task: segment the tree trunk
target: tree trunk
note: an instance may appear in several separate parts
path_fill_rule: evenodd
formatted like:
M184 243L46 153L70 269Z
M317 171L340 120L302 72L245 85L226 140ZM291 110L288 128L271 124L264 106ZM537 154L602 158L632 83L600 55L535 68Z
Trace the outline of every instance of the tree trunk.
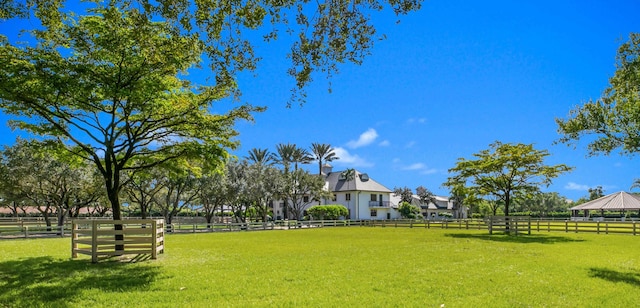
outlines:
M106 179L107 196L112 208L113 220L118 221L122 219L121 212L121 206L119 200L119 187L117 179L113 179L112 178L110 182L109 179ZM116 243L115 248L116 251L124 251L124 243ZM124 241L124 234L115 234L115 241ZM123 230L123 224L114 224L114 230L119 231Z
M510 197L510 193L507 193L505 199L505 229L507 234L510 234L510 228L509 213Z

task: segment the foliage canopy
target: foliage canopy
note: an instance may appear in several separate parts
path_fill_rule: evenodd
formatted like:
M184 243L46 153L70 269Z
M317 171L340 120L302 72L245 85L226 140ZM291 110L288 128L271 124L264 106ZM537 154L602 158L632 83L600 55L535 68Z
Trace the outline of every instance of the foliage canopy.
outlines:
M451 175L444 185L453 189L460 190L460 187L466 187L465 191L467 198L473 199L484 196L497 199L505 205L505 215L509 215L509 206L514 197L528 197L539 191L541 185L547 186L551 184L551 180L561 174L572 170L572 168L562 164L550 166L544 165L544 159L550 154L545 150L535 150L531 144L504 144L497 141L490 145L489 148L473 155L476 159L459 158L455 167L448 170Z
M587 147L590 155L594 155L599 153L608 154L616 149L620 149L622 154L632 155L640 152L640 33L631 33L628 41L619 47L616 58L616 70L613 77L609 79L610 85L604 91L601 97L596 100L590 100L583 105L575 107L569 114L568 119L555 119L558 126L558 131L562 136L559 142L572 143L587 136L593 136Z

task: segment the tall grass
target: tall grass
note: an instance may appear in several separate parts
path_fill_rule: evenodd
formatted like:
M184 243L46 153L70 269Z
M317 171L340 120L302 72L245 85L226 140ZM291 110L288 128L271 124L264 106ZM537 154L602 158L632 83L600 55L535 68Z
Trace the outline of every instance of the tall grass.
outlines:
M88 259L70 260L70 239L0 240L0 307L125 307L215 307L276 306L281 307L306 306L441 307L535 307L637 307L640 284L640 239L634 236L561 233L549 233L524 236L488 235L486 231L439 229L352 228L169 235L166 241L166 253L157 259L142 262L138 259L91 264Z

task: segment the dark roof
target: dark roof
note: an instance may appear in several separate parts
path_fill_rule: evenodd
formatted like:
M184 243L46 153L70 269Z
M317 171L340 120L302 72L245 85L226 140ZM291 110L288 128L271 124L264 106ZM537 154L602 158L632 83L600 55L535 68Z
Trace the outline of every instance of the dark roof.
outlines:
M331 172L327 175L325 179L328 183L328 189L333 192L360 191L386 192L390 193L392 191L390 189L370 178L366 173L362 173L356 170L355 171L355 175L354 180L348 181L341 176L343 172Z

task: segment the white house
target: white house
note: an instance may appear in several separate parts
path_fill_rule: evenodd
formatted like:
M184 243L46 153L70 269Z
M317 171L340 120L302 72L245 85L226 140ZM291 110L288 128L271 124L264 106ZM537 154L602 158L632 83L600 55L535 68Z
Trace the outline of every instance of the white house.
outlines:
M332 167L326 163L322 169L322 174L325 180L325 189L333 193L333 199L323 199L321 204L340 204L345 206L349 211L349 215L347 219L355 220L384 219L395 219L400 217L396 203L391 202L391 190L372 179L365 173L355 170L353 179L349 180L345 177L343 171L337 172L332 172ZM284 201L273 202L273 212L276 219L287 218L284 209ZM310 202L305 206L304 210L312 206L317 205L317 202ZM311 200L310 196L307 196L305 201Z
M349 210L349 220L376 220L397 219L401 218L398 208L401 200L399 196L394 196L392 191L388 188L369 177L370 176L355 169L353 179L347 179L344 171L332 172L332 166L325 164L321 170L325 180L325 189L333 193L333 198L322 200L321 204L342 204ZM414 194L412 203L420 208L424 219L441 219L447 217L459 219L467 218L468 208L464 206L456 206L454 202L447 197L435 196L435 203L421 204L418 196ZM276 219L285 218L284 201L273 202L273 212ZM303 210L317 204L317 202L309 202ZM310 201L312 197L306 196L304 201Z
M325 177L325 188L334 194L333 200L324 200L323 204L343 204L349 211L349 219L356 220L369 220L395 219L400 217L396 203L391 202L391 195L392 191L383 185L370 178L368 174L355 170L353 179L347 179L343 171L337 172L332 172L332 167L327 164L322 168L322 173Z

